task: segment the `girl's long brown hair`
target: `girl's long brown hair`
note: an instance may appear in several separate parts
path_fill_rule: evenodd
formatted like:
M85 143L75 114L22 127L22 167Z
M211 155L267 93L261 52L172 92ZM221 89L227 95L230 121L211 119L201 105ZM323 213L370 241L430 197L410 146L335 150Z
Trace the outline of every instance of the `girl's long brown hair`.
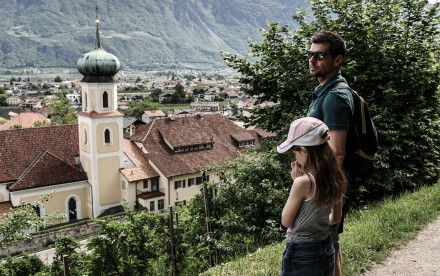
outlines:
M315 178L316 182L316 188L314 200L315 200L317 208L322 208L334 205L341 197L345 193L347 186L347 178L337 162L335 154L327 142L317 146L307 146L308 156L305 166L305 168L311 172Z

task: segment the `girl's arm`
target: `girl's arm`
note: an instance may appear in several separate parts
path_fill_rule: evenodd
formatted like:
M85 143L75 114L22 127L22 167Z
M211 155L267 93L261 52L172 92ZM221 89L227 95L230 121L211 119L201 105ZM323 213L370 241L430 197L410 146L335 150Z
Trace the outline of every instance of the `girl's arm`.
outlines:
M292 163L292 171L291 173L294 180L288 199L283 209L281 219L282 225L287 228L291 227L295 219L297 213L302 201L309 195L311 186L310 179L307 175L300 175L304 172L298 167L298 163L296 161Z
M343 203L342 195L340 199L335 205L333 205L331 213L329 217L329 225L333 225L339 223L342 217L342 201Z

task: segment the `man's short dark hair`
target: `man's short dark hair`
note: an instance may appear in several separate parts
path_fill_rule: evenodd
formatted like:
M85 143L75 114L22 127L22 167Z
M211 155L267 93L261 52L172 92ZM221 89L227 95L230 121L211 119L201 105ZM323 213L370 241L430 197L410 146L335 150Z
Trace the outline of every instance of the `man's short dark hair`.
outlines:
M321 30L316 32L315 32L311 39L311 43L318 44L329 44L329 51L335 56L342 55L343 58L345 58L346 50L346 45L344 41L341 37L341 36L335 33L330 31Z

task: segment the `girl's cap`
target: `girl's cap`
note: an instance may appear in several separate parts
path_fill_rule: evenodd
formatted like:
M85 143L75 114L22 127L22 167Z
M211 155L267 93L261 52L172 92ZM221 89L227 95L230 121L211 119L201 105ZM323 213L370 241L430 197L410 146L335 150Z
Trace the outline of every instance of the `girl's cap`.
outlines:
M306 117L295 120L291 123L289 131L287 140L278 146L277 149L278 153L283 153L289 150L293 145L300 146L313 146L320 145L326 142L330 139L330 136L327 134L328 128L321 120L311 117Z

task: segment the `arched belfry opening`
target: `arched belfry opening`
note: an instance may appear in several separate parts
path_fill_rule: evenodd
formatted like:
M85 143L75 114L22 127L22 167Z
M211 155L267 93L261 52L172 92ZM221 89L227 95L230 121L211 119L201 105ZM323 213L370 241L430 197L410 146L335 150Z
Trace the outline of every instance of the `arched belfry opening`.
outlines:
M106 90L103 94L102 98L103 104L103 108L108 108L109 106L109 101L108 97L109 99L108 93Z

